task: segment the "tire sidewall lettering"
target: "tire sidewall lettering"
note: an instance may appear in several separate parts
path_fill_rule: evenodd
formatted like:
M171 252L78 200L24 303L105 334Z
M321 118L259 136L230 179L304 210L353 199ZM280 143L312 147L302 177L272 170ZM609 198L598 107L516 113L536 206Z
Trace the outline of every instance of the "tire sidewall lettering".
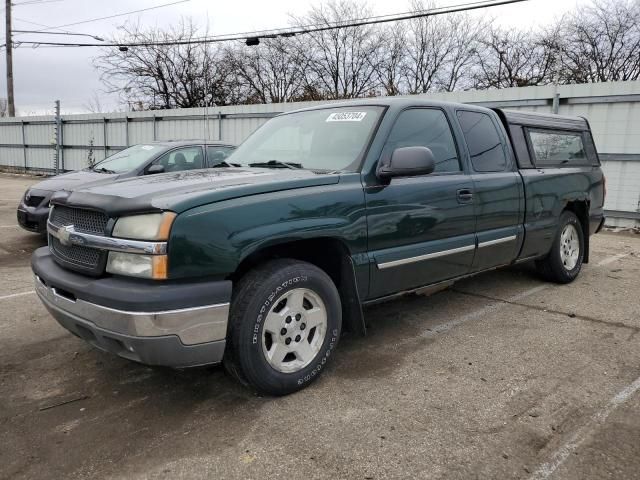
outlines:
M298 288L309 281L307 275L297 275L286 280L273 289L259 309L252 328L252 335L251 342L254 348L258 349L260 355L263 355L262 350L261 339L263 322L274 302L289 289ZM331 354L337 343L339 334L339 330L335 328L331 330L331 336L326 345L324 352L316 360L313 367L310 371L308 366L304 369L305 373L296 380L297 385L303 385L316 377L322 370L327 363ZM317 293L316 289L311 289Z

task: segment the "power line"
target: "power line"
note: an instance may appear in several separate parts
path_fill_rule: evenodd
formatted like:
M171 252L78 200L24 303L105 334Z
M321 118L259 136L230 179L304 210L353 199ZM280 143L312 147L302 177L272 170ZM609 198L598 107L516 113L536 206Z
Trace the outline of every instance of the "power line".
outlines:
M68 30L64 30L56 27L52 27L41 23L30 21L32 20L27 20L13 16L13 20L21 21L20 22L38 26L43 27L46 29L52 29L59 30L62 32L69 32Z
M171 40L150 42L96 43L74 43L31 41L21 41L19 44L73 47L103 47L107 46L124 48L129 47L161 46L184 45L206 43L215 43L239 40L246 40L248 45L257 45L260 39L283 37L291 37L299 35L331 30L408 20L433 16L505 5L524 2L529 0L482 0L446 7L442 7L421 11L370 17L358 20L351 20L335 22L325 25L309 25L295 28L283 28L205 37L201 37L183 40ZM67 24L60 27L75 25L76 24Z
M356 26L374 23L383 23L396 21L410 19L422 16L429 16L453 12L453 10L439 11L445 9L451 9L455 8L456 12L475 9L473 8L460 8L465 7L485 8L504 3L515 3L529 0L517 0L514 2L507 2L495 3L499 0L478 0L474 1L424 10L416 10L391 14L373 16L362 19L346 19L334 22L336 28L346 28L351 27L353 23L367 21ZM231 36L240 36L241 40L244 36L253 37L258 36L261 38L268 38L273 35L278 36L287 36L286 34L291 32L292 27L262 30L243 32L237 32L233 34L222 34L209 37L196 37L193 39L224 38ZM316 31L316 27L326 27L326 23L320 23L318 24L309 24L298 28ZM371 20L382 20L377 22Z
M41 31L27 30L18 30L14 29L13 32L22 33L33 33L41 35L60 35L77 36L81 36L90 37L96 40L100 41L104 41L104 39L98 36L91 34L72 32L67 31L63 32L46 31L40 30Z
M65 27L72 26L94 22L108 19L131 15L132 14L139 13L156 9L174 5L184 3L192 0L179 0L172 2L142 9L135 10L106 16L89 19L66 24L53 27L46 27L49 29L59 29ZM24 43L42 43L40 42L21 42Z
M27 1L19 2L15 2L14 1L13 6L18 6L36 4L47 3L60 2L65 0L29 0Z

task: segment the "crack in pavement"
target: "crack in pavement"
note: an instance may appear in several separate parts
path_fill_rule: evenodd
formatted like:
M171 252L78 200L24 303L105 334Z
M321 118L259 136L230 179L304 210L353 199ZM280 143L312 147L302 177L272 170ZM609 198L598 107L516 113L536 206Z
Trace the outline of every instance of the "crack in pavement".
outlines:
M500 302L507 304L514 305L543 312L561 315L581 320L604 325L629 329L636 333L640 332L640 327L629 325L622 322L612 322L596 318L578 314L554 309L521 303L513 300L503 299L487 295L465 291L454 288L451 291L465 295Z

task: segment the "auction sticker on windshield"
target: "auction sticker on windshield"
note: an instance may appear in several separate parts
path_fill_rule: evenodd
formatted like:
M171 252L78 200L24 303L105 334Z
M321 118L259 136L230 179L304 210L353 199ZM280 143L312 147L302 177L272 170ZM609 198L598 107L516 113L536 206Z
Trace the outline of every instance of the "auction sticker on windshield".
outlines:
M337 113L332 113L327 117L326 122L342 122L346 121L355 122L359 122L363 120L367 112L335 112Z
M141 147L144 150L153 150L154 148L153 146L149 145L145 145Z

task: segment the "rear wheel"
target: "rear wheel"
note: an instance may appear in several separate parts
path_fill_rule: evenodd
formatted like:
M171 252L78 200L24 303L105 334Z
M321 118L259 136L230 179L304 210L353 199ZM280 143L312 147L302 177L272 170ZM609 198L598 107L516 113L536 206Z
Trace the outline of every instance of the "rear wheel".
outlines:
M241 381L262 393L280 395L291 393L305 387L319 376L336 346L341 332L341 307L339 294L331 279L324 271L309 263L285 259L279 259L268 262L245 275L234 290L230 319L231 324L224 361L228 371Z
M560 283L567 283L571 282L578 276L583 262L584 254L584 234L578 218L573 212L565 211L561 215L557 234L550 252L545 258L536 262L536 265L540 273L548 280Z

